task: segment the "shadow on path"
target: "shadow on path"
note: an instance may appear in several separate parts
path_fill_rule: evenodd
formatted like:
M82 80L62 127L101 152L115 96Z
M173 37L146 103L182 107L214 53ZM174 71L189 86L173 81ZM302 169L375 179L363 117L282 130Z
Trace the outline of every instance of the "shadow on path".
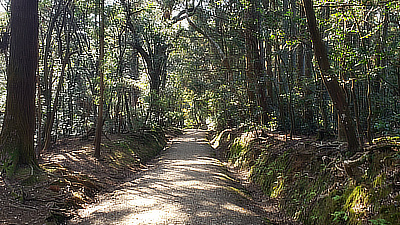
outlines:
M204 138L206 132L198 130L187 130L184 135L175 139L171 147L165 151L147 170L140 173L138 177L125 183L121 188L102 197L98 203L79 211L79 217L69 223L71 224L208 224L265 224L263 216L265 212L250 201L240 190L240 185L227 176L223 167L219 161L212 157L212 149Z

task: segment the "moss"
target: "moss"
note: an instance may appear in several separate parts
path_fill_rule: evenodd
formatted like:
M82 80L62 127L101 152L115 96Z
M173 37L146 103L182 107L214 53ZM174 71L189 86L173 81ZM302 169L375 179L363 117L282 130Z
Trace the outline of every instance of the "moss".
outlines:
M210 142L213 148L219 148L221 146L222 142L229 142L231 138L231 133L230 135L231 130L229 129L227 129L221 132Z
M361 224L361 220L360 220L366 213L366 208L368 207L369 201L368 192L366 188L362 186L356 186L351 192L347 198L345 204L343 208L350 214L350 218L349 223L352 224Z
M385 220L391 224L399 224L400 218L400 212L399 207L393 204L389 205L385 205L380 208L378 218L381 219Z
M240 166L244 164L243 160L245 160L245 155L247 151L247 146L240 141L240 138L235 139L235 140L228 153L228 157L231 162L236 166Z
M31 176L30 176L22 181L21 184L25 186L31 186L35 184L39 181L39 176L33 175Z
M382 173L383 174L378 175L373 182L373 187L376 188L382 187L382 186L384 183L386 179L386 175Z
M254 149L252 149L252 143L254 140L254 136L252 132L246 132L248 133L244 133L239 137L235 138L232 144L229 149L228 154L228 158L229 160L235 167L246 168L252 163L253 157L249 156L253 153L250 152Z
M285 182L285 181L284 177L280 176L278 176L276 182L274 182L274 187L273 185L270 197L275 198L279 197L281 194L284 188Z
M329 185L331 185L332 179L328 174L322 173L318 175L311 176L307 173L298 173L298 174L289 191L287 192L288 200L285 204L285 208L289 209L296 218L303 221L306 221L306 224L341 224L342 221L333 221L333 215L336 212L340 212L343 204L342 193L337 189L326 195L324 193Z
M165 137L162 133L154 131L150 131L139 134L138 134L134 136L126 137L126 145L129 151L135 154L139 159L140 157L141 162L146 162L154 157L159 154L161 150L165 147L166 143L166 141Z
M400 218L400 195L394 192L398 181L399 173L400 158L398 150L394 151L389 148L371 150L359 167L366 170L366 174L356 182L349 179L342 169L341 153L336 151L326 152L320 151L304 144L292 149L293 143L280 143L265 139L265 145L253 140L245 133L232 135L237 137L233 139L228 156L232 163L243 166L250 165L250 180L260 185L263 191L267 196L277 198L281 208L285 209L287 215L305 224L325 224L344 225L373 224L399 224Z
M377 138L373 140L373 143L376 144L399 144L400 140L400 137L396 136L393 137L389 136L385 136L383 137Z
M255 163L251 168L250 173L250 179L258 184L262 187L264 193L269 196L276 198L280 196L285 186L284 178L289 172L290 174L290 169L288 169L289 159L289 151L276 158L272 155L264 154L259 157Z

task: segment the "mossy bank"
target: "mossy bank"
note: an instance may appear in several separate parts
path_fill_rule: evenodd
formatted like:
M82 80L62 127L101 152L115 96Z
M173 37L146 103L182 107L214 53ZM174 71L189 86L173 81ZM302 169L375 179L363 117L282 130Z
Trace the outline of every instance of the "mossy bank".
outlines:
M352 167L345 166L352 160L345 160L345 144L334 140L326 141L317 141L313 138L307 137L296 137L291 140L287 136L276 133L270 133L257 129L242 128L226 130L215 135L211 143L220 155L233 166L249 171L251 181L258 184L268 198L278 198L279 205L290 217L304 224L347 224L351 225L378 224L400 224L400 145L395 138L378 139L376 144L357 156L356 164Z

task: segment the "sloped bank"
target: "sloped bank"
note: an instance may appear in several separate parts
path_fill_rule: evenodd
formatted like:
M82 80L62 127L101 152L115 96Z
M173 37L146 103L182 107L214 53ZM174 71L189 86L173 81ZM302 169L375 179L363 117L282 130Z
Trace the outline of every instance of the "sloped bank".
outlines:
M274 198L278 200L280 208L284 209L290 217L305 224L400 224L400 144L393 138L380 139L374 146L369 147L366 152L358 156L357 160L344 160L345 150L345 143L333 141L316 141L312 138L300 137L288 141L286 136L254 129L250 130L243 127L242 128L225 130L215 135L211 143L219 155L235 167L249 171L251 181L260 185L268 198Z
M100 161L93 157L93 139L70 138L58 141L51 150L45 153L40 161L41 172L32 174L30 167L20 172L16 178L10 180L0 177L0 224L65 224L66 221L74 216L74 210L94 202L99 194L110 192L127 178L132 176L144 167L146 162L156 157L167 144L166 133L173 136L179 133L177 131L148 130L134 133L113 135L109 135L102 143L102 153Z

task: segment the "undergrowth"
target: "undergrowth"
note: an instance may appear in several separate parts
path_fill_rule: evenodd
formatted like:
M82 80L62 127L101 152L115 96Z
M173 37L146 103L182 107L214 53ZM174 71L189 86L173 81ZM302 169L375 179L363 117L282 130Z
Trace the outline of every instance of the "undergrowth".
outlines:
M359 178L355 179L350 177L345 171L343 162L344 146L339 142L333 141L317 142L309 138L285 141L279 140L273 135L265 135L261 137L257 131L238 132L237 130L227 130L219 134L212 142L213 146L225 154L227 160L233 165L240 168L249 170L251 181L259 184L267 197L279 199L280 208L285 209L286 213L294 219L306 224L335 224L339 225L390 224L400 224L400 159L399 144L395 138L385 138L391 142L384 142L380 139L378 145L370 147L366 158L358 168L362 172Z
M73 215L72 211L84 207L85 204L94 202L96 196L99 192L112 190L113 186L139 170L143 164L157 156L167 143L163 131L157 130L149 130L135 133L115 135L108 137L102 142L101 159L94 158L92 140L68 139L55 144L53 149L46 153L40 163L40 171L34 172L32 167L21 167L17 172L14 179L5 180L9 194L5 196L7 201L23 209L29 207L39 210L42 218L41 224L62 224ZM10 212L4 220L14 225L16 218L25 221L23 224L33 224L30 222L39 218L20 218L12 215L20 212ZM43 203L51 203L51 207L44 206Z

